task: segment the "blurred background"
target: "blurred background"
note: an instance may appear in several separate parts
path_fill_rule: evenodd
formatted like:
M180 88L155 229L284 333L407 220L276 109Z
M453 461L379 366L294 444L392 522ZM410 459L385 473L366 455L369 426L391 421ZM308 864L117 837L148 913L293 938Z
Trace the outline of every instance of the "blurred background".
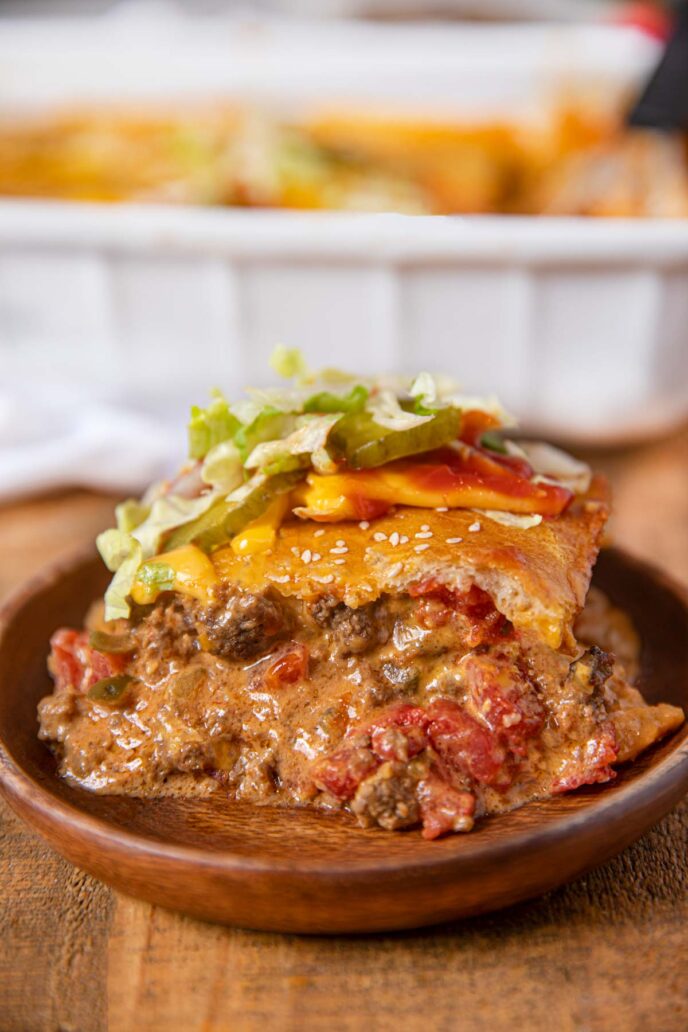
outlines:
M669 81L639 109L636 103L685 19L685 5L585 0L262 0L253 4L209 0L0 0L0 498L8 501L74 485L119 492L139 490L182 458L188 404L203 402L214 385L230 393L269 381L268 355L279 342L303 349L312 366L339 365L363 372L393 369L448 371L470 391L498 393L529 430L581 447L617 447L677 432L688 412L688 172L685 132L688 45L677 40Z

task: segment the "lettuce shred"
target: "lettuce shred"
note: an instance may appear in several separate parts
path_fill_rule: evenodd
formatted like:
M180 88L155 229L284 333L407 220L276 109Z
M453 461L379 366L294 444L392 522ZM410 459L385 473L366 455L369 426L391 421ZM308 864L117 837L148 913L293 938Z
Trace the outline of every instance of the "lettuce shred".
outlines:
M189 456L193 459L203 459L211 449L220 443L231 438L239 428L240 424L238 419L230 410L228 402L222 395L218 394L206 408L192 407L188 430Z

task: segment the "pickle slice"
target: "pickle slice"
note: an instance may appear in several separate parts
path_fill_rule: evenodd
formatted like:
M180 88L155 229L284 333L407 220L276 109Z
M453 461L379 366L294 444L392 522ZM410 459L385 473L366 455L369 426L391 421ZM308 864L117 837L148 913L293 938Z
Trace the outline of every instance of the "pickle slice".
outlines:
M459 409L448 407L437 411L433 418L419 425L403 430L393 430L377 424L371 414L366 411L345 416L335 424L328 438L328 449L334 459L345 459L351 469L362 469L380 466L397 459L431 450L445 445L456 439L460 430L461 414Z
M299 470L273 476L261 481L241 501L233 502L222 499L198 518L174 530L165 543L165 551L170 551L188 544L194 544L209 553L228 541L265 512L275 497L288 491L304 478L304 471Z
M97 630L92 630L89 635L88 645L99 652L110 654L128 654L134 651L134 645L129 634L112 634Z
M88 692L89 698L100 703L108 705L117 705L122 702L126 695L133 680L131 676L124 674L103 678L92 685Z

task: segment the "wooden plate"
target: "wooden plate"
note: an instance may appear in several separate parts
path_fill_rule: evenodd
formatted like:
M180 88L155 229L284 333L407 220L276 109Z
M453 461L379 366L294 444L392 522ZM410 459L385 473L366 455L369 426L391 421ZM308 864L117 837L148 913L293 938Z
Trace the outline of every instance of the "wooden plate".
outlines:
M479 823L474 832L428 843L415 831L400 833L360 829L350 817L228 803L223 793L199 800L164 799L151 801L93 795L59 781L51 754L37 739L36 703L51 688L45 667L48 637L59 624L80 625L88 602L102 592L107 575L91 553L58 565L23 589L5 607L0 625L0 784L11 806L66 858L122 892L208 919L260 929L315 933L385 930L418 926L494 909L548 891L617 853L664 815L688 789L688 731L685 726L620 773L614 784L586 789ZM669 701L688 708L688 597L662 574L614 549L600 556L594 581L630 613L643 636L643 689L648 699Z

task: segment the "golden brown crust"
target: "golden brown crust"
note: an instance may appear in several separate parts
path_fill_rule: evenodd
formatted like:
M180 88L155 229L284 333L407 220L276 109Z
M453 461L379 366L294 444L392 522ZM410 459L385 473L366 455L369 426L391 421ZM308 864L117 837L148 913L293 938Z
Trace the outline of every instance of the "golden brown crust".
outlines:
M283 524L274 547L267 553L238 558L229 547L214 554L213 560L222 579L252 590L272 585L282 594L308 599L328 593L356 608L386 593L401 594L414 584L431 578L449 587L464 591L473 583L488 591L497 606L519 629L532 631L554 648L571 643L571 624L584 602L604 525L608 516L608 505L597 483L597 496L576 501L564 515L526 530L503 525L473 511L457 510L442 511L403 507L371 522L325 524L296 520Z

